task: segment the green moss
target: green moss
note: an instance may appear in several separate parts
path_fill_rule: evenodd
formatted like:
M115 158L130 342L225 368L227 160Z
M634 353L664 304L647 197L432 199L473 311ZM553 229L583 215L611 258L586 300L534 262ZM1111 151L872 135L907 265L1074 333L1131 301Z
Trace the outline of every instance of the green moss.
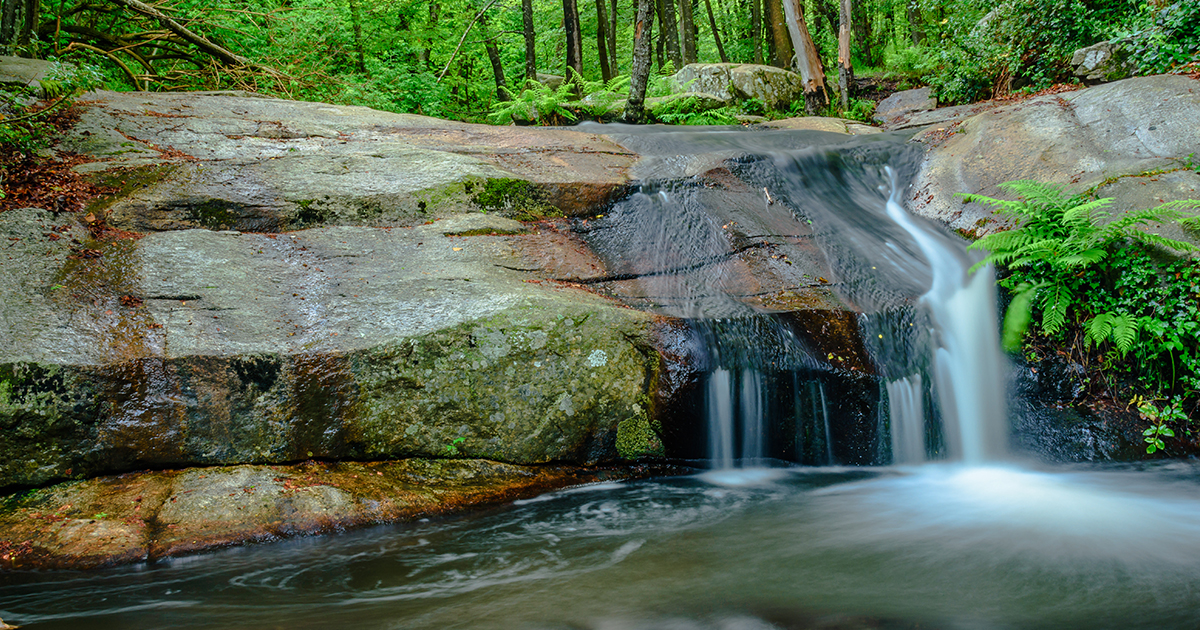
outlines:
M89 180L99 186L118 189L114 194L103 196L95 200L88 206L86 211L94 213L99 216L110 206L140 189L148 187L164 179L176 171L178 167L174 165L156 165L106 171L92 175Z
M647 411L641 403L632 405L634 415L620 422L617 428L616 448L620 457L630 460L641 459L648 457L664 457L664 450L660 432L661 428L656 421L651 420Z
M236 211L240 207L223 202L214 199L189 207L189 219L198 223L202 226L209 229L231 229L237 224L240 217Z
M484 183L483 187L472 195L471 200L484 212L495 212L521 220L534 220L542 218L559 217L563 216L560 210L548 203L544 191L538 185L525 180L510 178L490 178Z

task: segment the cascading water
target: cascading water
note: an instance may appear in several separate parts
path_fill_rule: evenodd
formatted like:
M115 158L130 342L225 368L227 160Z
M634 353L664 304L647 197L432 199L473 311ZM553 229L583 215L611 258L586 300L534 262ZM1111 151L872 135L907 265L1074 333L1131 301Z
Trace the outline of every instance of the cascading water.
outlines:
M771 154L730 165L749 186L742 198L713 197L703 185L663 191L650 182L594 225L610 242L616 273L639 277L627 292L647 308L687 318L701 374L680 414L708 417L710 442L694 451L726 468L760 456L810 464L902 462L922 466L792 467L756 477L745 471L591 485L548 494L459 519L436 519L324 537L307 537L87 575L75 572L0 573L0 618L33 630L164 628L199 630L236 628L585 629L877 628L1194 629L1200 624L1200 467L1189 460L1139 466L1048 467L1040 471L995 465L1006 438L989 273L965 274L970 261L952 239L903 212L900 198L911 166L909 150L895 141L831 150L793 148L803 136L720 131L698 134L705 151ZM865 316L772 312L755 299L765 290L743 269L789 275L787 283L837 287ZM837 325L859 332L875 365L854 364L852 349L820 345ZM817 244L836 276L812 277L800 257ZM317 484L296 491L297 500L336 496L337 489ZM730 252L754 243L761 256L743 264ZM845 445L853 441L875 445L859 461ZM47 517L45 524L73 536L72 521ZM868 391L887 401L886 411L862 403ZM698 157L668 162L712 164ZM688 152L678 136L670 150ZM963 462L932 463L949 455Z

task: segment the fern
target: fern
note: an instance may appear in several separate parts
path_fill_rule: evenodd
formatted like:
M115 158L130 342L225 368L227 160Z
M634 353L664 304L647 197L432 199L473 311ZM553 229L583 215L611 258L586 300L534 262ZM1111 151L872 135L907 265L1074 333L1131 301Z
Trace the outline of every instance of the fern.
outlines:
M578 85L575 74L570 81L565 81L556 89L552 89L548 86L537 81L528 81L526 89L518 94L514 94L505 88L512 100L504 102L497 102L492 107L492 113L487 117L495 124L505 124L519 120L538 122L557 117L572 121L576 120L575 114L561 105L573 99L575 90Z
M984 236L968 248L988 252L972 271L989 264L1007 268L1013 274L1001 283L1016 293L1005 317L1005 346L1011 350L1017 348L1031 320L1034 304L1040 312L1039 328L1047 335L1055 335L1067 325L1081 285L1080 279L1109 257L1124 241L1130 240L1180 251L1198 250L1193 244L1137 229L1150 223L1176 220L1195 221L1185 210L1200 209L1200 200L1175 201L1110 220L1111 198L1088 200L1056 184L1025 180L1000 183L1000 188L1015 195L1017 200L998 199L976 194L959 194L964 203L978 203L993 208L997 214L1018 219L1017 227ZM1139 323L1124 315L1108 314L1087 320L1087 342L1097 344L1111 340L1120 352L1127 353L1137 338Z

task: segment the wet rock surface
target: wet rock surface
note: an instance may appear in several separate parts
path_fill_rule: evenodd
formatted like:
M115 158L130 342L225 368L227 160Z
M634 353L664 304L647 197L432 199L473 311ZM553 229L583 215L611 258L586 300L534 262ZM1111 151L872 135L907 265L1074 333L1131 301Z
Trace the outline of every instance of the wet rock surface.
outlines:
M561 466L525 467L475 459L433 460L409 459L377 462L309 462L288 466L240 466L139 472L90 479L17 494L0 500L0 570L83 569L157 560L238 544L269 541L290 536L333 532L364 526L452 514L466 508L509 501L562 487L648 474L651 470L619 469L584 469Z

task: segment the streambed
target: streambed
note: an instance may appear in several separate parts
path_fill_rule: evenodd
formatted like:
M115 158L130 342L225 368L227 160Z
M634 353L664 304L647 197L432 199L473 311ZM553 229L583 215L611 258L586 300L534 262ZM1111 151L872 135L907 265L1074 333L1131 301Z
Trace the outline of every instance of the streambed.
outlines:
M312 537L94 573L41 573L0 575L0 618L30 629L73 628L562 628L616 629L653 628L1194 628L1200 618L1200 471L1191 463L1150 466L1035 469L937 464L891 468L788 468L727 470L686 477L592 485L556 492L477 515L449 520L382 527L330 537Z

